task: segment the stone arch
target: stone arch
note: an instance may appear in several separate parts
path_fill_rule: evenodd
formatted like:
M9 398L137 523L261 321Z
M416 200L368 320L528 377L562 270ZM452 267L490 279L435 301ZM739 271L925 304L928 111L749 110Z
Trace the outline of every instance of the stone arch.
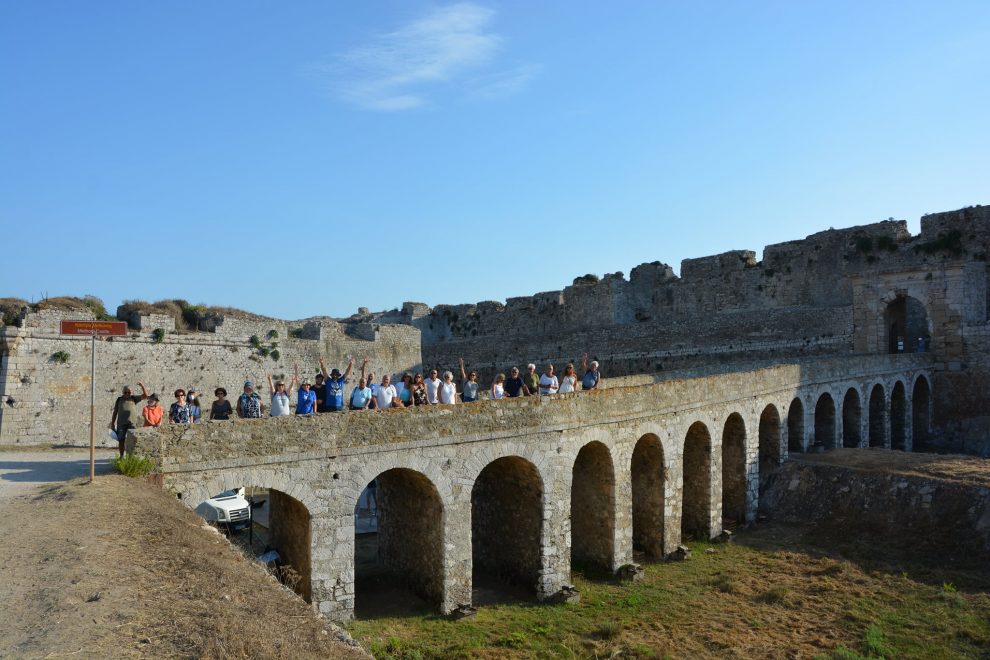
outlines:
M572 468L571 499L571 564L588 565L609 571L613 569L615 529L615 478L612 458L608 448L602 442L592 441L583 446L579 452Z
M927 311L923 303L917 299L905 294L898 294L888 302L884 311L884 326L886 330L888 353L910 353L927 351L931 341Z
M661 559L664 555L663 544L666 471L663 446L658 436L649 433L642 436L637 443L633 452L631 462L633 534L633 550L644 553L648 559Z
M906 418L907 408L905 387L902 381L898 380L895 383L891 391L890 415L891 443L891 448L897 450L907 450L907 439Z
M859 391L855 387L850 387L847 391L843 399L842 408L842 427L843 447L850 448L855 448L860 446L862 442L862 415Z
M712 445L710 432L705 424L699 421L692 424L686 434L682 461L683 473L681 529L682 538L708 539L712 536L711 511L711 462Z
M883 385L878 383L873 386L869 400L869 447L884 447L886 443L886 431L887 427L886 410L886 398Z
M473 580L475 585L493 578L500 582L517 585L530 592L536 592L540 575L544 488L540 473L533 463L519 456L505 456L494 460L484 467L475 480L471 494L472 520L471 526L472 538Z
M256 546L249 549L251 556L268 546L278 551L283 566L289 567L292 571L283 571L284 582L308 602L312 602L312 518L310 510L303 502L283 490L254 482L250 474L227 474L227 480L237 477L244 480L202 498L195 508L195 512L208 519L216 519L209 514L210 505L205 501L224 492L243 487L254 511L237 512L238 521L253 519L257 535L253 530L249 537L255 539ZM243 531L238 541L247 546L248 542ZM286 487L285 483L279 482L279 486Z
M821 394L816 404L814 422L814 447L820 447L825 450L836 448L836 426L835 419L836 413L834 400L829 392Z
M746 524L747 467L746 460L746 432L744 420L739 413L731 413L727 419L723 428L721 448L722 464L722 513L723 521L728 522L730 527Z
M759 437L759 453L758 464L760 493L761 493L770 475L781 463L781 420L777 407L770 403L764 409L760 416L758 433Z
M388 595L398 584L423 599L429 607L439 611L443 607L445 574L444 567L444 506L436 485L424 474L415 470L401 467L387 469L372 479L354 504L356 521L359 506L373 507L374 531L366 531L355 525L355 610L359 616L373 614L382 607L374 600L395 600Z
M930 436L931 420L930 416L931 404L931 389L927 378L921 374L915 382L912 397L912 451L930 451Z
M787 418L788 432L788 452L799 453L805 451L804 442L804 406L801 398L794 398L789 406Z

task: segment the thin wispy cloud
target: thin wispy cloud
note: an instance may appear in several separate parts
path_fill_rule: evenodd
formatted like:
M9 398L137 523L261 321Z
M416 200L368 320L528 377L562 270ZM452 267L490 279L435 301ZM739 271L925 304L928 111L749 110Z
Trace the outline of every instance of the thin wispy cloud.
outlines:
M452 88L473 99L491 99L519 92L535 74L537 67L522 65L506 68L498 62L505 39L492 29L495 11L474 3L459 3L438 8L394 30L371 36L368 42L340 54L315 68L336 96L362 108L384 111L406 110L427 105L436 93L445 87Z

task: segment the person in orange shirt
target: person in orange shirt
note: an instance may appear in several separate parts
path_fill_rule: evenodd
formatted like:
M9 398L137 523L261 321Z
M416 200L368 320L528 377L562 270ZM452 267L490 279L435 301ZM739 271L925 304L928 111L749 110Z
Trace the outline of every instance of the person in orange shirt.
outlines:
M142 412L145 427L160 427L163 420L163 409L160 404L158 394L153 394L148 397L148 404L143 408Z

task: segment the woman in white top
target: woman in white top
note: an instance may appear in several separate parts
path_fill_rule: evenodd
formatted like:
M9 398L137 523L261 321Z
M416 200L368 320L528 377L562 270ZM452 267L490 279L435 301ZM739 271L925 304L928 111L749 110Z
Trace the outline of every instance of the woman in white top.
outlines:
M568 393L576 391L576 375L573 363L566 364L565 370L561 379L558 391L560 393Z
M491 388L491 397L494 401L505 397L504 388L505 374L498 374Z
M272 417L287 416L291 415L290 402L291 392L297 385L297 377L293 375L290 386L287 390L284 382L273 383L273 376L269 373L267 378L271 393L271 408L270 413Z
M453 373L447 370L443 375L443 381L438 390L438 395L439 403L444 404L457 404L458 402L456 385L453 381Z
M554 373L554 366L548 363L545 374L540 377L539 382L539 392L541 396L544 396L557 393L559 386L558 380Z

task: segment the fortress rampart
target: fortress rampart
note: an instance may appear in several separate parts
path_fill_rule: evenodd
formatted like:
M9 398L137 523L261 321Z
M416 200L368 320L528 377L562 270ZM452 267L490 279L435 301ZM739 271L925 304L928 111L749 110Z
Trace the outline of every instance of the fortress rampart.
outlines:
M412 301L391 312L370 313L365 309L345 320L319 318L293 322L216 313L197 332L178 333L169 315L128 313L132 336L99 344L99 414L107 415L120 384L142 380L168 402L170 390L180 386L207 390L223 384L233 395L246 378L262 381L266 372L290 376L293 362L311 373L320 354L342 369L347 355L369 356L373 370L379 375L435 366L456 371L459 356L489 384L491 377L513 365L579 362L583 351L602 362L606 378L722 366L755 360L779 363L854 354L926 351L934 358L936 445L975 453L990 454L990 332L986 258L990 251L990 205L923 216L919 235L911 236L904 221L889 221L816 233L806 238L766 246L759 261L754 251L740 250L682 261L678 277L670 266L657 262L638 265L626 277L621 273L579 277L562 290L494 302L429 307ZM47 442L85 442L89 381L87 341L57 337L58 318L84 318L79 312L45 310L23 314L18 326L0 327L0 444ZM64 364L52 359L59 352L70 356ZM270 358L273 342L280 359Z

